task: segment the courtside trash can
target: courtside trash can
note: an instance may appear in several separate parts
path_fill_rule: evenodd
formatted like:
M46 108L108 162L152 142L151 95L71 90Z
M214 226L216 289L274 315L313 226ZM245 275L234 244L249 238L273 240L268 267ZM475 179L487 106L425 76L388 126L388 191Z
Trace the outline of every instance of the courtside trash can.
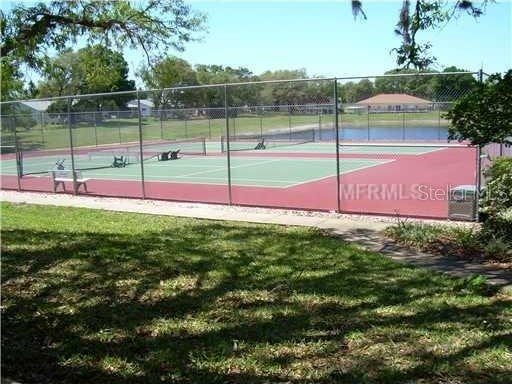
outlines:
M448 203L448 218L451 220L457 220L472 221L476 220L477 198L477 189L475 185L460 185L451 189L450 188Z

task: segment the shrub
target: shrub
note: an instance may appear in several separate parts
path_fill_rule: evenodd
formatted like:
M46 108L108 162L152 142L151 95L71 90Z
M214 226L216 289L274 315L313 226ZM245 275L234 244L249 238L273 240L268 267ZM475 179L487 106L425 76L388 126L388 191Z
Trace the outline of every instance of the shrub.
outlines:
M489 216L484 223L482 229L482 235L483 239L501 239L507 243L512 249L512 207L504 211L498 212Z
M511 252L507 250L512 249L512 158L498 158L493 163L491 167L486 171L486 175L489 179L481 204L481 208L483 223L481 234L481 241L486 244L486 254L495 259L510 261L512 260Z
M486 259L488 259L505 262L512 262L512 244L506 240L502 238L491 238L486 240L484 252Z
M400 220L396 225L386 228L386 234L393 239L398 241L402 244L423 249L428 245L434 244L437 241L444 231L444 227L420 223L414 223Z
M488 218L512 207L512 158L497 158L493 163L489 169L485 173L489 180L486 186L486 189L482 197L481 204L481 210L485 222Z
M448 229L448 235L451 240L452 247L454 251L458 254L462 256L479 256L482 254L482 250L483 246L479 238L478 232L471 228L463 228L454 228Z

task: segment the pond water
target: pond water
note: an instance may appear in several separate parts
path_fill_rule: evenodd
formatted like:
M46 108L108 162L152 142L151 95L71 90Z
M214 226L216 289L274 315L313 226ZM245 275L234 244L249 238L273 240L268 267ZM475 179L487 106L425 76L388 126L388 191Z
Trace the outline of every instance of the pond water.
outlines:
M355 141L386 141L390 140L395 141L447 141L448 137L448 127L442 126L410 126L406 127L400 126L360 127L352 127L354 126L345 127L341 126L339 132L340 140ZM318 140L335 140L335 131L332 127L331 129L323 129L317 132Z

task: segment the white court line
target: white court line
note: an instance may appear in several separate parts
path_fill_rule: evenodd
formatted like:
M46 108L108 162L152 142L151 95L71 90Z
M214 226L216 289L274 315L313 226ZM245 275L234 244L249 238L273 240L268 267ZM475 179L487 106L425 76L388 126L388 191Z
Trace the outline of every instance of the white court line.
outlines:
M219 183L214 183L191 181L184 180L182 181L174 179L157 180L151 179L146 179L145 182L166 183L183 184L206 185L212 185L217 186L228 187L227 178L214 178L212 177L208 179L217 180L222 180L225 182ZM252 187L271 188L284 189L288 188L288 185L280 186L273 186L253 184L234 184L234 186L239 187ZM118 178L107 178L109 179L90 177L93 179L101 181L117 181L136 182L140 183L141 179L136 179L124 178L126 179ZM201 180L206 179L203 177L197 179ZM109 174L104 175L109 177ZM32 176L38 176L36 175L29 175ZM259 178L254 180L260 180ZM272 182L276 182L274 179ZM43 177L48 177L47 175Z
M253 181L259 181L273 183L290 183L294 181L271 180L269 179L249 178L240 178L236 178L240 180ZM188 178L192 179L209 180L225 180L227 183L227 176L219 177L189 176ZM173 176L173 179L171 179L167 176L152 176L151 178L145 181L152 181L153 178L162 179L168 182L174 182L174 178L178 178L180 176ZM101 179L104 180L120 180L137 181L141 180L127 179L116 179ZM108 176L112 173L96 173L96 175Z
M252 184L243 184L235 183L234 186L249 187L274 188L284 189L297 186L304 184L321 180L336 176L336 172L314 179L310 179L296 183L292 181L282 181L266 179L252 178L235 178L238 180L252 181L257 182L280 183L286 183L282 186L268 185L260 185L256 183ZM170 176L152 176L147 182L159 182L174 183L189 184L212 185L227 186L227 177L198 177L188 176L189 179L210 180L218 180L225 181L222 183L210 183L204 182L204 183L193 181L180 181L175 179L186 177L184 175L180 176L171 176L172 179L167 178ZM366 165L341 172L340 175L350 173L355 171L388 163L395 161L393 160L379 161L379 163ZM101 180L140 181L140 180L127 178L123 179L110 178L108 179L98 179ZM95 175L101 175L105 176L118 175L114 173L95 172ZM249 164L238 166L241 167L249 166ZM153 180L155 179L164 179L162 180ZM367 159L358 159L361 160L369 160Z
M187 175L171 176L152 176L145 181L152 182L175 183L182 184L217 185L227 187L227 177L192 177L195 175L211 172L215 170L209 170L202 172L195 172ZM246 184L233 183L236 186L247 187L273 188L284 189L294 187L304 184L318 181L336 176L336 172L328 175L295 183L291 181L275 180L254 178L242 178L236 177L237 180L249 181L253 181L256 183ZM108 177L108 179L96 178L98 180L102 180L107 181L111 180L120 181L128 181L140 182L140 179L126 178L117 178L109 176L119 176L119 173L105 172L96 172L90 177L94 179L94 175ZM380 161L377 163L359 167L340 172L341 175L376 166L392 162L396 160ZM257 163L245 164L237 166L231 168L240 168L276 162L281 160L280 158ZM186 177L190 179L209 180L214 180L225 181L221 183L214 183L191 181L180 181L175 179ZM256 182L279 183L285 183L281 186L277 185L260 185ZM49 177L45 174L39 175L30 175L34 177ZM358 159L361 160L372 160L370 159ZM317 159L323 161L328 159ZM164 179L162 180L154 180L156 179Z
M182 166L185 168L189 167L200 168L208 168L206 167L217 168L226 167L226 164L220 165L208 165L210 164L204 165L187 165L189 164ZM165 164L153 164L149 163L151 164L145 164L144 167L145 169L149 167L153 168L154 167L167 167L167 168L171 167L171 165Z
M192 176L213 172L217 172L226 168L225 166L221 166L222 169L212 170L207 170L180 175L173 175L151 176L147 175L148 177L153 178L157 178L164 179L171 182L173 181L168 178L195 178ZM274 162L281 161L278 159L269 160L260 162L247 164L243 164L238 166L232 166L231 169L237 169L246 167L257 166ZM94 175L104 176L108 176L113 175L117 177L118 173L107 172L103 172L95 172L90 178L94 178ZM246 179L249 180L260 180L270 182L270 180L256 179ZM210 177L210 179L225 179L225 177L221 178L214 177ZM132 180L134 179L113 179L111 180ZM208 179L208 177L202 177L202 179ZM275 180L272 180L273 183Z
M380 161L377 163L359 167L340 172L340 176L346 174L360 170L377 166L396 161L393 159L385 161ZM320 177L315 179L310 179L305 181L290 185L287 187L293 187L312 182L316 182L325 179L335 176L336 176L336 171L332 174L327 176ZM371 160L369 159L358 159L361 160Z
M273 159L271 160L264 161L257 163L244 164L237 166L231 166L231 169L237 169L247 167L262 165L275 162L280 161L279 159ZM178 176L175 176L180 178L202 174L212 172L212 170L208 170L204 171L200 171Z

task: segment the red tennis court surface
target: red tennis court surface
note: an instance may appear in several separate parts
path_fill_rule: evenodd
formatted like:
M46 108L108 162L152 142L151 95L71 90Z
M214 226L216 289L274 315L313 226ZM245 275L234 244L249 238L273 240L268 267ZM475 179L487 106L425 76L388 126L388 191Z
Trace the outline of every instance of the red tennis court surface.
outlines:
M341 153L340 164L349 159L377 159L381 161L378 165L343 172L340 176L340 197L339 206L342 212L368 214L396 215L435 218L446 218L448 213L448 192L450 188L461 185L476 185L476 149L471 147L448 146L418 154L388 153ZM242 205L326 211L336 211L338 207L337 178L335 172L331 176L315 179L284 188L257 186L231 185L231 204ZM146 198L180 201L230 204L230 193L227 183L212 184L168 181L145 181L144 186ZM143 198L141 180L118 180L92 179L87 183L88 195L118 197ZM297 158L314 160L319 158L332 159L332 166L335 167L335 155L331 153L287 152L278 152L275 148L273 152L258 152L250 151L231 152L232 162L247 157ZM20 189L28 191L53 192L49 176L23 176L20 181ZM1 175L2 189L18 189L17 176ZM72 193L72 186L69 182L66 193ZM2 160L9 159L11 155L3 155ZM226 157L217 153L212 157ZM79 194L85 194L81 189Z

